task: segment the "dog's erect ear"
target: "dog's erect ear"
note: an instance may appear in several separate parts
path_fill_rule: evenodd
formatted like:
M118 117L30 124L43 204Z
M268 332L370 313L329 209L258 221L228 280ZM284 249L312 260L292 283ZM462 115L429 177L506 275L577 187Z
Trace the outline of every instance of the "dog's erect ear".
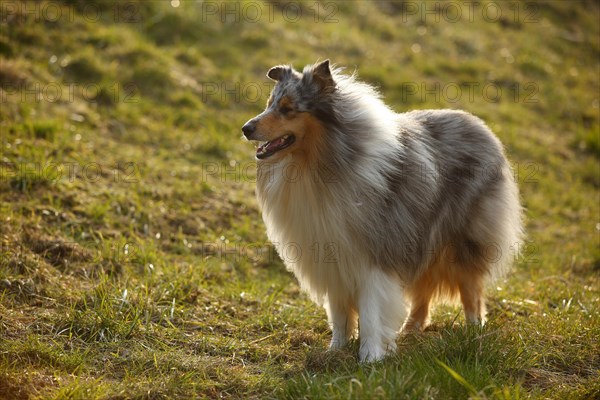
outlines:
M292 69L288 66L280 65L272 67L269 71L268 70L267 77L275 81L279 81L283 80L286 76L290 74L291 70Z
M330 91L335 88L335 83L332 76L330 68L330 62L328 59L314 66L312 71L314 83L315 82L318 84L321 90Z

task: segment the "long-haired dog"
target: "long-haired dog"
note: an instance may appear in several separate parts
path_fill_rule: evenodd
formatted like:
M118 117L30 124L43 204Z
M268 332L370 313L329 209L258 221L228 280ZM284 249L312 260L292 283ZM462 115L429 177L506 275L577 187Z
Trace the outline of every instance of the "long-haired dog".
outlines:
M314 300L325 307L333 333L330 348L340 348L358 333L360 340L360 361L376 361L395 348L395 338L400 329L422 330L428 322L430 304L433 299L460 297L467 321L482 324L485 320L484 286L505 271L518 251L522 231L521 212L518 190L500 142L481 120L465 112L450 110L433 110L396 113L386 106L374 88L332 68L328 60L305 68L301 73L288 66L274 66L266 76L277 82L264 112L248 121L241 130L247 139L260 142L255 155L258 160L257 196L269 237L287 266Z

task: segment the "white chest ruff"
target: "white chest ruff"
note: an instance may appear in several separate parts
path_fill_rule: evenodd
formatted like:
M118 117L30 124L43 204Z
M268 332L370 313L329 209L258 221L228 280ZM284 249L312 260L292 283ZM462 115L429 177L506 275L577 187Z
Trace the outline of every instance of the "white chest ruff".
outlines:
M262 177L263 181L257 185L257 196L262 207L262 216L267 228L267 235L274 245L287 268L295 274L303 289L307 291L315 302L322 304L326 295L334 291L338 294L351 296L360 281L363 269L368 267L366 258L359 249L359 245L349 233L347 220L358 211L359 204L349 205L344 200L344 196L335 197L325 194L310 174L298 175L292 178L289 169L291 162L279 164Z

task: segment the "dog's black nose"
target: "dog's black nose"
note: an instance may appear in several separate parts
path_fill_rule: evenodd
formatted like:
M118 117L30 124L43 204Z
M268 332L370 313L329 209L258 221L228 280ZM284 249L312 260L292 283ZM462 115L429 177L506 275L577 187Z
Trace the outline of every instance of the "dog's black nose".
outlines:
M249 138L252 133L256 130L256 126L253 121L249 121L242 127L242 131L245 137L248 138Z

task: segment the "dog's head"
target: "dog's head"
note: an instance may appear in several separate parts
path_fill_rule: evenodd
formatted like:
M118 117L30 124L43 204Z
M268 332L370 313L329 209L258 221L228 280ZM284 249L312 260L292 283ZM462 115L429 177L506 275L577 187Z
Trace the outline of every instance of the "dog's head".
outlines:
M335 119L335 114L332 109L332 97L335 93L336 85L330 68L329 59L320 63L305 67L302 73L295 70L290 66L275 66L268 71L267 76L277 82L268 100L266 108L262 113L248 121L242 128L243 134L247 139L260 142L255 156L260 160L269 159L278 160L293 152L304 153L310 153L315 146L319 146L320 138L323 134L325 124Z

